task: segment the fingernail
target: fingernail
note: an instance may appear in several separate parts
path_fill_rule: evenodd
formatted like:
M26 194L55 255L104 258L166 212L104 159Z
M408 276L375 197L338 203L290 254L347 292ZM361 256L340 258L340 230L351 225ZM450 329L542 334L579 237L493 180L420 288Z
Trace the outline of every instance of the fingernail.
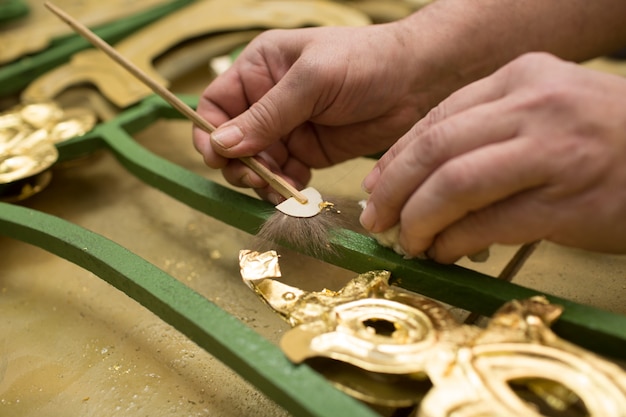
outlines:
M238 126L234 125L229 125L216 129L211 135L211 139L224 149L228 149L238 144L242 141L244 136L242 130Z
M376 210L373 204L368 202L365 208L361 214L359 219L361 224L366 230L371 231L375 224L376 214Z
M376 185L380 176L380 170L378 167L374 167L370 173L365 177L361 185L362 189L369 194L370 193L371 193L373 189Z

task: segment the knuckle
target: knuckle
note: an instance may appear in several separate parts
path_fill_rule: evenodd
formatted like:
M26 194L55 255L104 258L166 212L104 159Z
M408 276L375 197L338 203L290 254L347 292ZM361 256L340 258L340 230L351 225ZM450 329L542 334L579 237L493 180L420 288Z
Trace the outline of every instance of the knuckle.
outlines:
M414 257L421 257L431 245L433 239L425 238L420 235L416 234L412 228L408 227L401 221L401 233L399 241L400 246L407 256Z
M537 88L533 89L531 94L529 94L526 104L526 106L533 108L549 106L558 110L569 106L570 100L572 96L572 88L565 83L556 80L543 83Z
M265 137L270 136L274 133L276 126L281 126L280 113L275 105L269 100L261 100L252 104L247 111L248 117L247 125L251 132L245 132Z
M432 108L423 119L424 126L427 128L432 126L441 120L444 120L447 116L448 112L446 103L445 101Z
M508 73L512 80L516 78L537 78L536 76L544 72L543 70L546 66L550 67L558 64L562 61L550 54L545 52L529 52L520 56L504 66L503 70Z
M445 138L449 136L449 132L450 126L441 124L436 124L416 136L413 140L415 146L411 146L410 163L419 166L430 168L437 166L443 162L447 157L446 142Z
M476 170L473 166L471 161L467 158L460 158L451 160L445 164L438 170L434 179L437 183L437 189L444 191L447 196L451 196L457 199L463 199L473 190L477 189L481 179L476 177Z
M531 52L525 53L520 56L516 59L512 61L511 66L514 67L521 67L525 68L527 66L544 65L549 62L555 62L560 61L555 57L549 53L541 51L533 51Z

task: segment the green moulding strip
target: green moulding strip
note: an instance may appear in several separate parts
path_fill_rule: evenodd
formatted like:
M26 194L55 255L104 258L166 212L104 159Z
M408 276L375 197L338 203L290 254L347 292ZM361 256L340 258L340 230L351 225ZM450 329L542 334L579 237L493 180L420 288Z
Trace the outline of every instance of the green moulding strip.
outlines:
M2 30L2 24L6 23L24 16L28 14L29 10L28 6L21 0L0 0L0 30Z
M73 54L90 47L90 43L77 34L73 34L53 40L49 48L41 52L21 58L13 62L0 66L0 96L4 96L17 93L27 86L34 79L54 68L68 61ZM194 0L176 0L137 14L94 29L95 33L109 43L114 44L134 32L168 14L194 2Z
M325 416L340 415L371 416L375 414L368 408L337 391L306 366L296 366L289 363L279 350L236 319L167 274L113 242L61 219L15 205L0 203L0 234L38 246L84 267L124 292L179 330L256 386L260 390L296 416ZM455 306L489 316L506 301L545 294L551 302L564 306L564 313L554 326L555 332L564 338L598 353L619 359L626 359L626 317L518 286L461 267L440 265L430 261L406 260L389 249L380 247L372 238L348 231L333 234L332 243L337 252L322 260L358 273L382 269L391 271L394 284ZM246 232L254 234L275 209L268 203L219 185L151 153L133 139L132 135L159 119L181 118L180 114L156 96L151 96L108 122L99 125L86 135L59 144L60 162L104 149L109 150L130 173L147 184L199 211ZM195 106L198 97L181 96L188 105ZM294 250L305 253L303 248L289 246Z
M0 202L0 230L2 234L37 246L66 259L92 272L144 306L250 382L266 395L295 416L323 417L344 415L349 416L377 417L376 413L360 403L337 390L318 374L307 366L298 366L291 363L278 348L228 313L160 269L112 241L66 221L34 210Z

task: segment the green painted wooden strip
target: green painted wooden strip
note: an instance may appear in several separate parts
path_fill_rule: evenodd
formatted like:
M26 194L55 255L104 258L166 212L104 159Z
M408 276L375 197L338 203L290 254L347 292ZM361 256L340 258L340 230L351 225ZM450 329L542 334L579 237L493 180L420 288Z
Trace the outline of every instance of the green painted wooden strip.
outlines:
M295 416L327 417L332 416L353 416L374 417L378 415L362 404L335 389L317 373L305 365L298 366L291 363L278 348L256 333L234 317L155 266L108 239L59 218L20 206L0 202L0 234L35 245L72 262L95 274L137 301L227 365Z
M27 4L22 0L0 0L0 24L3 24L24 16L29 13L29 8ZM2 29L0 26L0 30Z

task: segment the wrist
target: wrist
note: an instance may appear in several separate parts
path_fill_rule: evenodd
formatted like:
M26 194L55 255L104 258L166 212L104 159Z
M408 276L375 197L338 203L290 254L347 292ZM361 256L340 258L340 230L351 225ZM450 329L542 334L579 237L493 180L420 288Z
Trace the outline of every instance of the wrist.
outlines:
M478 13L486 14L472 2L462 1L449 1L439 0L411 15L406 18L393 23L396 35L405 45L405 54L411 58L411 91L415 94L421 95L425 107L429 110L456 90L491 73L521 52L507 48L506 44L515 44L493 35L497 30L485 29L486 22L494 21L493 17L478 16Z

